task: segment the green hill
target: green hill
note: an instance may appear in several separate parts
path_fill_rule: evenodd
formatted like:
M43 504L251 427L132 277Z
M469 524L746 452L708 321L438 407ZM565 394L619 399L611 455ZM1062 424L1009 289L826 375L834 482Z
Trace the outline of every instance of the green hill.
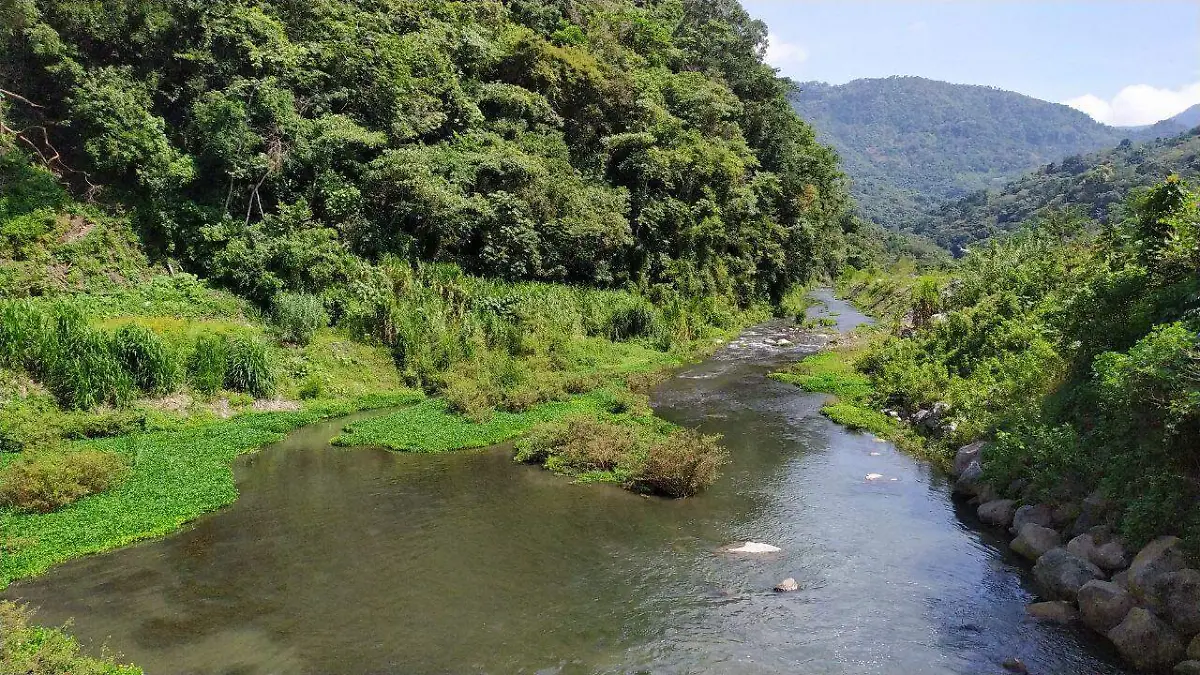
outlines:
M1200 176L1200 127L1175 137L1137 144L1126 141L1109 150L1082 156L1076 155L1043 167L996 190L980 191L942 207L917 224L915 230L954 250L974 242L1017 229L1021 223L1055 208L1074 208L1090 218L1108 223L1123 204L1131 189L1155 185L1173 173L1189 179Z
M921 214L978 190L996 187L1026 171L1067 156L1114 146L1126 137L1151 138L1157 131L1120 129L1099 124L1085 114L1069 107L990 87L954 84L915 77L894 77L883 79L863 79L836 86L820 83L803 83L791 101L800 115L815 126L821 140L832 144L841 155L862 215L886 227L904 230L919 222Z

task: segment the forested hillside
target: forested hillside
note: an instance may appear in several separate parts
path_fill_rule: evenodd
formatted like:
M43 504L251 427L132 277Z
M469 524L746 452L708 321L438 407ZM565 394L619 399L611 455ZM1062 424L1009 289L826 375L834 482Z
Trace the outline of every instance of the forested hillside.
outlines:
M1157 184L1174 173L1189 179L1200 175L1200 128L1175 137L1138 144L1124 142L1112 149L1088 155L1075 155L1045 166L1035 172L1009 183L997 191L983 190L937 209L915 225L914 230L933 239L943 246L958 251L975 242L1018 229L1023 224L1054 209L1076 209L1082 216L1107 223L1123 205L1132 189Z
M346 295L346 284L369 275L364 266L385 255L458 264L469 272L512 279L580 281L607 286L668 284L687 293L713 293L746 301L782 295L788 285L839 265L846 199L834 157L787 106L787 85L761 62L766 31L732 0L455 2L447 0L96 3L78 0L4 2L3 119L7 144L60 176L76 195L127 212L152 261L170 261L265 305L283 290Z
M1068 156L1115 146L1125 138L1154 137L1155 129L1133 130L1108 127L1072 108L989 87L953 84L916 77L894 77L883 79L863 79L836 86L816 82L804 83L791 99L799 114L817 128L822 140L832 144L841 155L862 215L886 227L904 230L918 222L922 213L977 190L993 187L1036 167Z

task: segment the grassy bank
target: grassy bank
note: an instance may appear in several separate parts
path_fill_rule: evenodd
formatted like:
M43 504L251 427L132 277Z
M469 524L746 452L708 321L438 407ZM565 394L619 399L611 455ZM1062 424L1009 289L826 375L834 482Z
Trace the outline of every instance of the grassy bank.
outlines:
M41 627L30 624L32 612L26 607L9 602L0 602L0 668L4 673L23 674L116 675L141 675L143 671L135 666L118 664L111 656L103 653L99 659L81 655L79 644L62 630Z

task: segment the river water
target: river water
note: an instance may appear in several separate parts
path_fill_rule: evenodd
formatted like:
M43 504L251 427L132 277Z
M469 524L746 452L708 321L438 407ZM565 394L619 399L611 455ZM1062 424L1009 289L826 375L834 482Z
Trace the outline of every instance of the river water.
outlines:
M53 625L74 618L71 630L93 649L105 644L150 673L651 673L956 674L1001 673L1003 660L1018 656L1037 675L1123 674L1108 646L1081 629L1038 624L1024 618L1024 605L1035 598L1024 568L993 535L979 531L969 509L952 503L944 477L871 436L847 432L818 415L822 398L764 378L768 371L820 346L820 340L779 322L752 329L712 358L683 370L654 394L655 409L667 419L724 435L733 461L715 487L695 499L672 501L641 497L610 486L577 486L538 468L515 465L504 448L429 456L331 447L327 442L348 420L315 425L238 462L239 501L170 537L63 564L41 578L13 584L6 595L39 606L39 622ZM834 315L843 330L867 320L847 305L822 292L816 315ZM749 540L773 544L783 551L762 556L721 552L728 544ZM776 594L771 587L788 576L800 582L799 592Z

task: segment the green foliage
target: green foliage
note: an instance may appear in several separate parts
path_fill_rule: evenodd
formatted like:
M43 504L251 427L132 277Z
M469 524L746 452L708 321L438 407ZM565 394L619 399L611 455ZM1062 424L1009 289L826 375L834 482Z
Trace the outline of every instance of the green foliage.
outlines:
M276 377L267 345L263 340L245 335L234 335L228 339L226 350L226 362L224 376L224 387L232 391L243 392L258 398L266 398L275 392Z
M329 318L321 298L310 294L282 293L273 298L273 318L280 331L282 339L286 342L301 345L308 345L318 330L328 325Z
M728 453L720 444L720 436L706 435L692 429L682 429L669 434L665 439L650 446L645 457L637 467L628 483L632 490L678 499L695 495L712 485L719 476L720 468L728 462Z
M228 346L224 335L205 335L198 338L193 345L188 361L188 376L190 384L196 391L212 395L224 385L226 371L228 367Z
M1038 499L1070 500L1099 488L1118 504L1121 530L1134 544L1168 532L1200 541L1200 517L1195 513L1200 457L1200 344L1197 300L1200 296L1195 232L1200 219L1200 196L1174 177L1130 200L1125 218L1102 229L1051 216L1031 228L969 254L941 295L945 319L874 343L858 364L874 392L868 397L875 408L889 406L911 413L939 402L947 404L957 431L934 444L948 455L955 445L982 437L996 439L984 471L998 486L1023 479ZM901 294L906 285L892 282L890 289Z
M121 481L128 471L124 459L119 456L96 451L60 452L42 450L34 454L24 456L0 470L0 505L22 512L47 513L61 508L91 494L102 492Z
M142 675L141 669L133 666L116 664L112 657L105 655L98 659L82 655L80 645L60 629L51 629L30 625L33 612L27 607L6 601L0 601L0 672L30 675Z
M133 379L134 385L143 391L152 394L164 394L173 391L182 381L182 364L174 351L165 344L163 340L146 328L133 324L128 324L118 329L114 334L112 347L116 357Z
M312 6L279 0L208 2L200 12L187 5L81 4L75 0L51 0L28 12L19 29L6 36L7 86L40 103L36 123L60 119L50 132L57 147L102 190L101 199L122 207L156 259L173 259L266 307L279 292L323 294L360 282L387 253L412 261L453 262L470 273L514 280L568 281L606 287L670 285L687 296L721 294L744 306L761 299L777 300L791 284L834 271L842 264L847 199L835 157L787 105L788 84L761 61L768 33L736 3L689 0L647 4L624 0L374 3L336 0ZM6 159L28 179L10 197L12 218L0 207L0 223L13 247L24 249L63 205L63 192L18 159ZM25 107L5 108L15 129L35 122ZM15 143L4 143L6 158L20 155Z
M1200 176L1200 134L1194 130L1180 135L1172 135L1138 144L1123 142L1114 148L1082 156L1074 155L1044 166L995 190L977 191L942 206L912 224L914 230L930 237L943 246L960 251L987 238L1017 231L1023 226L1058 209L1073 208L1085 217L1107 223L1121 220L1125 197L1135 188L1151 186L1176 173L1191 179Z

